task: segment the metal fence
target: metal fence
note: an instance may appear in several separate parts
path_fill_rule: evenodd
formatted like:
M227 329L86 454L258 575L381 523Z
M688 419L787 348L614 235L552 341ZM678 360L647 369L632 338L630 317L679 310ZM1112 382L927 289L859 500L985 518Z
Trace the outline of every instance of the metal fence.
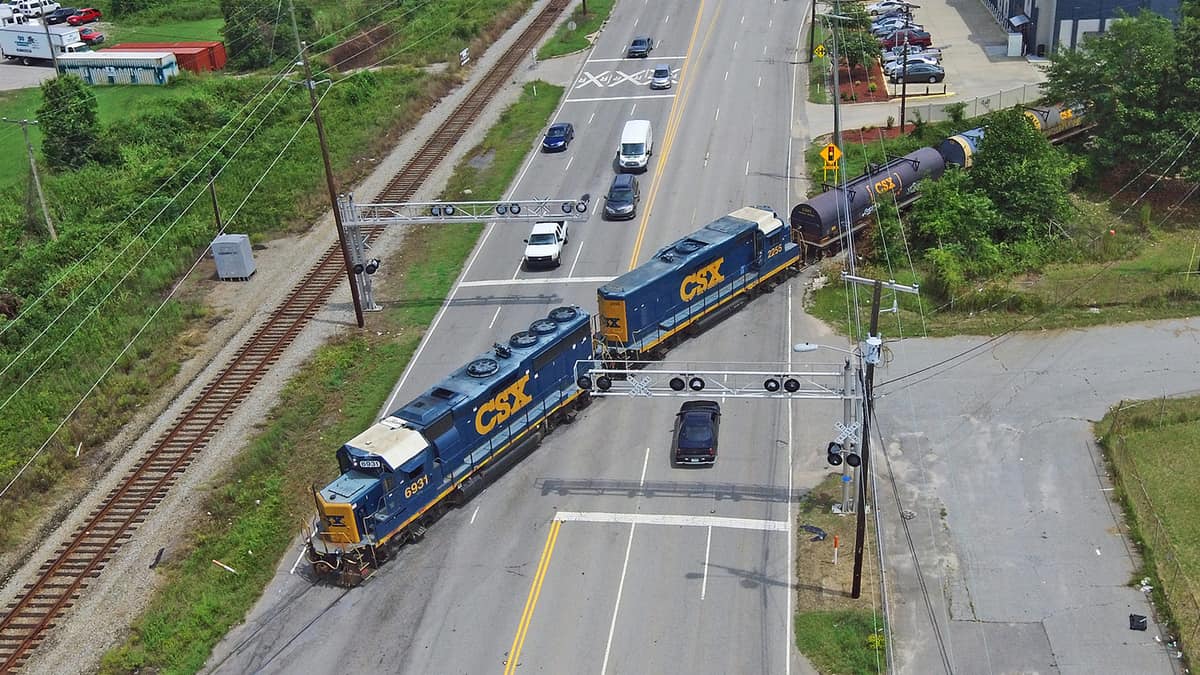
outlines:
M945 121L950 118L945 109L952 105L965 104L964 117L971 118L1018 105L1032 104L1042 96L1039 84L1026 84L1016 88L1004 90L988 95L962 101L919 104L921 103L907 102L905 117L909 124L919 119L929 122ZM911 85L907 88L911 94L915 87Z
M1107 435L1105 445L1108 457L1115 469L1114 479L1128 501L1132 519L1142 539L1144 547L1151 551L1157 577L1153 583L1159 584L1180 634L1178 638L1179 648L1192 663L1197 654L1196 647L1200 642L1200 602L1190 580L1183 571L1177 550L1156 510L1134 461L1123 432L1124 412L1137 406L1158 404L1165 406L1166 398L1127 405L1122 401L1115 410L1113 426Z

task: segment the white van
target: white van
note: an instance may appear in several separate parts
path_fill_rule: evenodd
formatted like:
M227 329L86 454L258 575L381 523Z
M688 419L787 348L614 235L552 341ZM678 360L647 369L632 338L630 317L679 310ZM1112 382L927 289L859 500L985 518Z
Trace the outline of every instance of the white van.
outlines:
M646 120L630 120L625 123L622 133L617 153L618 168L621 172L632 171L643 171L647 168L649 158L653 153L653 139L651 123Z
M11 6L16 10L28 17L44 16L60 9L60 3L47 0L22 0Z

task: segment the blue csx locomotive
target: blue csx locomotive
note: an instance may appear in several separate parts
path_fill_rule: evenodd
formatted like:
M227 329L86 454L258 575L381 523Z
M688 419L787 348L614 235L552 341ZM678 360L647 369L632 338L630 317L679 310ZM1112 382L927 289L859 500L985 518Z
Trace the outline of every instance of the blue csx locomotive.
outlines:
M469 498L492 476L523 457L551 429L589 401L588 381L576 364L597 359L629 360L660 352L685 332L738 306L739 302L798 269L799 247L789 239L789 228L770 210L748 206L712 222L657 252L652 259L599 289L600 323L593 327L588 314L576 307L561 307L453 373L337 450L341 476L314 494L319 520L307 543L308 556L316 574L346 585L356 585L385 559L392 546L419 537L444 508Z

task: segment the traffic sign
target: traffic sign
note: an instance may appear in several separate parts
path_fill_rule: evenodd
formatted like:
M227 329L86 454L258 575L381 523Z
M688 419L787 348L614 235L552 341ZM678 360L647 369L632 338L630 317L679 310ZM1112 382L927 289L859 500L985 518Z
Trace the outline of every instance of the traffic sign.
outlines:
M821 150L821 155L824 160L824 170L837 170L839 159L843 156L840 150L835 144L830 143Z
M814 53L815 57L819 58L823 58L825 56L826 52L824 45L818 44L814 49Z

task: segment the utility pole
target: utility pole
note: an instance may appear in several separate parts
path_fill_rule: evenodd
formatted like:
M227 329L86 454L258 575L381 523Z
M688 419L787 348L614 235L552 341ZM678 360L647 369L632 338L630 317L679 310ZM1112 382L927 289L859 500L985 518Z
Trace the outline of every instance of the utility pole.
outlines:
M59 73L57 57L57 50L55 45L52 40L51 34L49 30L49 26L44 15L43 15L40 20L44 28L44 30L47 40L47 45L50 52L55 72L57 77Z
M902 66L901 77L902 91L900 117L900 135L904 135L906 107L907 64L907 60L909 52L909 41L906 33L902 55Z
M305 75L305 85L308 91L322 154L327 187L345 267L350 284L350 288L358 328L363 328L365 324L357 279L352 264L346 235L341 216L337 190L329 156L327 141L322 119L320 113L310 66L307 57L307 44L300 40L295 16L294 3L289 0L289 5L293 29Z
M21 126L25 142L33 180L48 230L52 239L56 241L58 237L50 216L44 194L41 186L34 153L28 132L28 125L37 123L36 119L32 121L25 119L13 121L4 116L1 121L17 124Z
M223 230L217 198L215 191L215 174L210 170L210 180L208 185L216 224L216 229L219 234Z
M808 63L812 63L814 59L815 41L815 24L817 16L816 9L817 0L812 0L809 37L808 45L809 55Z
M843 374L843 393L844 397L843 426L847 431L853 429L855 421L854 416L855 408L853 400L854 379L850 359L845 359ZM851 487L853 469L848 462L842 462L843 473L842 480L842 495L841 514L849 513L852 507L850 491ZM847 440L848 449L852 454L855 444L853 434Z
M907 292L916 294L920 289L916 286L907 286L844 274L843 281L856 284L869 284L873 286L872 312L865 353L866 369L863 399L862 439L860 456L861 462L858 485L854 563L851 597L855 599L861 598L861 580L866 528L866 503L867 485L869 481L869 453L870 423L873 412L873 381L875 365L881 360L882 340L878 333L878 323L880 310L881 292L884 287L897 291Z

